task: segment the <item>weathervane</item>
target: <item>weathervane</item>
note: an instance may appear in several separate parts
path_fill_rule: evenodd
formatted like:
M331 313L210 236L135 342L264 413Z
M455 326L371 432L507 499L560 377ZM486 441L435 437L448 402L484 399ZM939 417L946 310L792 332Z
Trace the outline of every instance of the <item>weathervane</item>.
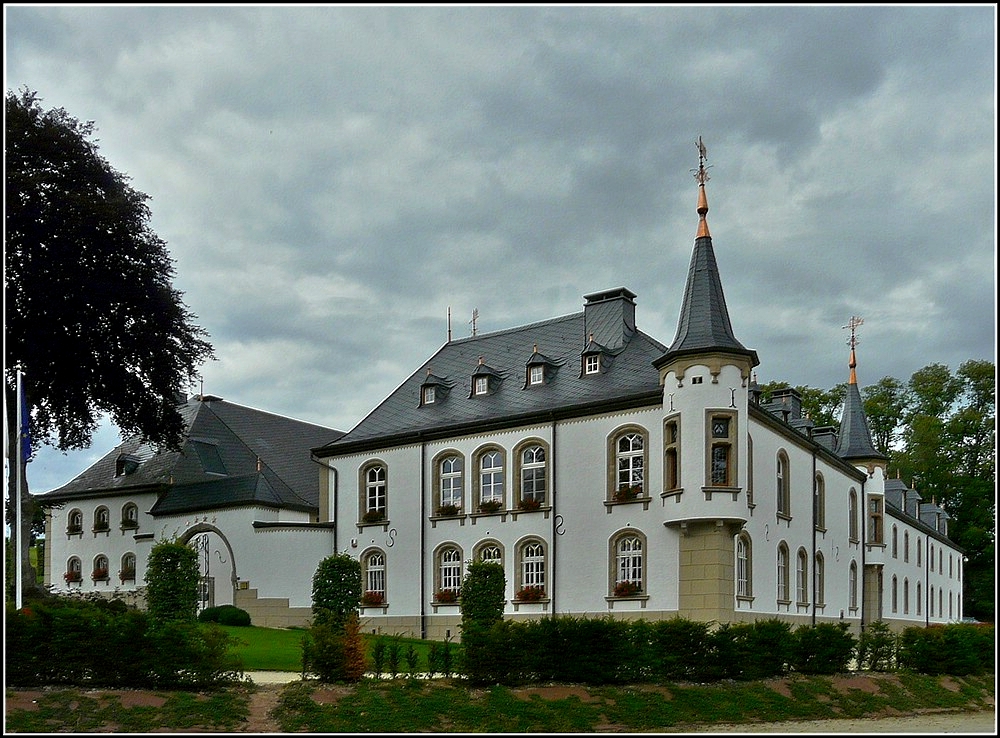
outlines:
M856 329L864 323L863 318L856 316L852 316L848 324L841 328L845 329L849 328L851 332L850 338L848 340L848 344L853 351L859 342L859 340L856 335Z
M468 322L472 325L472 336L476 336L477 330L477 322L479 315L478 308L474 308L472 315L472 319Z
M699 184L704 185L710 178L706 170L712 166L706 167L704 163L707 158L707 150L700 135L696 145L699 152L699 166L697 170L691 170Z

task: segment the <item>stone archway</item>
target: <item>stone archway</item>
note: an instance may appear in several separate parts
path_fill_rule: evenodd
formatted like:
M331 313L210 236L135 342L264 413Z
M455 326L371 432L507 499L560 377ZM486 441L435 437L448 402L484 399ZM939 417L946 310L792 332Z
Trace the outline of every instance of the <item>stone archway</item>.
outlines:
M238 582L234 551L226 535L215 525L203 522L192 526L178 538L178 543L187 544L198 538L199 570L202 578L199 591L199 610L207 607L228 604L235 604L236 591ZM227 582L226 573L228 573L228 586L215 587L217 582Z

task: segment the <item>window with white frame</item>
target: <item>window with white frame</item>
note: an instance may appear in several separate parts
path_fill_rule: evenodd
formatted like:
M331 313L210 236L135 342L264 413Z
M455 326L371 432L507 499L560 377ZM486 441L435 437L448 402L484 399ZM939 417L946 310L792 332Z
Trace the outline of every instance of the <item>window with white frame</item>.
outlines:
M858 603L858 575L856 563L852 561L849 567L849 607L852 609L857 609Z
M777 548L777 598L779 602L786 603L790 601L789 590L789 552L786 545L783 541Z
M822 474L817 473L815 478L814 507L815 527L818 531L826 529L825 522L825 481Z
M612 584L612 595L620 597L634 596L644 592L644 548L642 536L634 531L627 531L618 535L613 539L614 561L614 580Z
M103 554L95 557L93 564L92 578L96 581L109 579L109 559Z
M503 452L497 448L483 452L479 457L479 467L480 495L479 504L502 505L504 500L504 459Z
M868 534L868 543L875 544L884 544L883 519L882 497L870 496L868 500L869 525Z
M547 456L545 448L539 444L531 444L518 451L518 474L520 485L518 492L518 502L521 507L536 507L544 505L546 501L547 473L546 460Z
M796 559L796 601L800 604L808 603L808 584L809 580L808 571L808 558L804 549L799 549Z
M779 451L776 458L776 496L777 512L779 516L790 517L790 497L789 474L789 464L787 454L783 451Z
M477 376L474 380L474 395L483 395L488 394L489 388L489 380L487 376Z
M462 580L462 555L460 550L453 546L446 546L438 553L438 589L437 600L451 600L451 596L442 593L457 593L460 588Z
M367 522L374 522L385 519L387 499L387 469L382 463L369 465L364 471L364 491L362 515L362 519Z
M463 493L463 463L461 455L446 456L440 463L440 507L444 510L461 509Z
M83 513L78 509L72 509L68 515L67 532L69 534L73 534L82 533L83 525Z
M585 373L587 375L597 374L600 370L600 358L599 354L589 354L584 357Z
M530 366L528 370L529 378L529 385L538 385L544 383L544 365L536 364Z
M434 404L436 397L435 387L431 385L423 387L422 399L422 403L425 405Z
M851 488L849 495L848 516L849 514L849 540L856 543L859 539L858 524L858 497L855 489Z
M67 561L66 570L64 577L67 583L78 583L82 581L82 565L81 561L78 557L72 556Z
M530 540L521 544L519 548L519 567L520 585L518 599L526 599L545 595L546 579L545 572L545 549L541 541L535 540Z
M110 528L110 514L108 508L100 505L95 511L93 531L108 531Z
M503 567L503 552L499 544L493 541L489 541L479 545L476 551L475 559L482 563L492 563Z
M362 560L363 575L365 591L362 596L362 602L371 606L376 606L384 604L386 600L386 563L385 554L380 550L373 550L366 553Z
M825 560L821 551L816 551L814 561L814 600L817 606L821 606L825 604Z
M624 501L635 498L644 494L645 446L644 434L634 431L619 434L614 441L615 467L615 487L611 497L617 501Z
M748 534L744 532L738 535L736 549L736 594L738 598L752 598L752 543Z
M136 577L136 555L133 553L127 553L122 556L121 563L121 568L119 572L119 577L122 582L129 581L135 581Z
M136 504L132 503L127 503L122 507L121 528L124 529L134 529L138 527L138 508Z

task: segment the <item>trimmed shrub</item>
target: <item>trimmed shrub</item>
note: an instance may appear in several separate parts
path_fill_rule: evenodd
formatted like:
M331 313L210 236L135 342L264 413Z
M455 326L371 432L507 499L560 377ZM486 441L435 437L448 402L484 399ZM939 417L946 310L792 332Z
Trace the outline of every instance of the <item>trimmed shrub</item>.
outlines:
M900 668L931 674L967 675L984 673L994 668L995 643L993 626L981 626L965 624L933 625L925 628L911 627L904 629L899 637L898 660Z
M460 602L463 628L469 622L478 622L488 627L494 623L502 619L505 599L504 594L506 582L502 566L497 563L472 561L467 568L467 572L460 589Z
M705 677L709 660L709 624L690 620L685 618L676 617L671 619L652 622L650 635L652 648L649 667L654 678L665 680L697 680Z
M248 612L242 609L232 605L223 605L220 609L218 620L220 625L245 627L251 625L251 618Z
M888 671L896 668L897 660L897 637L884 621L876 621L869 624L862 632L858 640L857 653L858 668L863 670L878 671Z
M330 555L319 563L313 578L312 599L312 609L315 624L330 622L342 628L350 614L356 612L360 605L362 591L360 562L352 558L348 553Z
M163 541L153 546L148 559L145 577L147 609L153 620L160 622L195 622L197 617L199 574L198 554L192 547L177 542Z
M810 674L833 674L847 672L858 640L851 634L847 623L837 623L819 623L814 626L800 626L794 633L792 660L792 666L797 671Z

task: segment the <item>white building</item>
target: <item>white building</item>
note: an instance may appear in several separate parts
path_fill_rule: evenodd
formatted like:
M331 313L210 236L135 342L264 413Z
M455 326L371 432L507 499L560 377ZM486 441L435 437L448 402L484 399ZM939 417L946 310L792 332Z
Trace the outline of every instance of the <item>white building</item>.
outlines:
M636 295L624 287L586 295L583 312L501 331L447 342L348 434L314 427L277 448L245 418L240 434L244 465L258 455L257 468L229 474L228 443L215 442L218 424L192 425L183 459L194 476L181 485L161 472L156 484L129 484L128 475L149 471L140 444L120 449L47 498L59 501L47 532L46 578L57 588L134 589L150 546L161 537L203 541L204 572L215 584L205 603L236 602L260 625L302 624L310 617L312 575L325 555L346 551L361 561L366 593L362 612L365 628L438 639L458 637L459 607L454 598L470 559L501 562L507 578L505 615L514 618L561 614L657 619L678 616L727 623L777 616L796 624L846 620L855 629L880 618L895 625L937 623L962 617L962 555L947 536L947 513L885 474L887 459L873 448L858 388L853 347L847 396L840 429L813 428L794 389L778 391L765 406L752 376L758 355L738 342L731 325L708 227L704 177L699 177L698 228L675 339L668 347L636 328ZM264 471L280 463L310 470L280 486ZM97 578L91 570L124 568L131 561L136 579ZM234 407L212 398L200 398L188 409ZM93 530L90 523L111 518L111 532ZM81 584L66 583L63 573L82 571ZM118 525L119 514L139 528ZM225 452L220 463L211 448Z

